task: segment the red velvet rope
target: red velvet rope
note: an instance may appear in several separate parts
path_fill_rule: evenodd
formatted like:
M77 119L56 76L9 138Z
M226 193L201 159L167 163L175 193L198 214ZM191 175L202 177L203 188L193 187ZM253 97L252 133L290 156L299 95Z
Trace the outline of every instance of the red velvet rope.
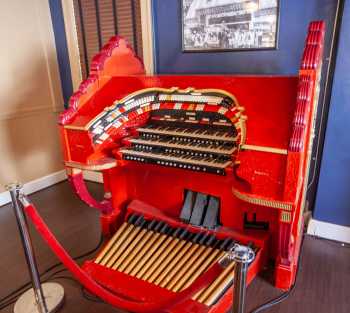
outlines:
M115 307L134 312L150 312L154 313L159 312L165 312L169 309L189 299L200 290L208 286L223 272L224 268L217 262L207 271L193 282L188 288L156 303L142 302L138 302L127 300L116 295L103 288L86 273L79 266L69 255L57 240L39 214L33 204L29 204L24 207L24 210L33 223L38 232L47 243L51 249L57 256L60 260L73 275L84 287L107 303Z

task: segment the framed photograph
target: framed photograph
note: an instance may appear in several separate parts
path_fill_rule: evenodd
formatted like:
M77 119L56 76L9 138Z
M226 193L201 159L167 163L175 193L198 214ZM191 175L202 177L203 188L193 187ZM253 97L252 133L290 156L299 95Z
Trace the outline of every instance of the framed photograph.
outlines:
M184 52L205 51L221 51L244 50L273 49L277 49L279 10L279 0L180 0L182 3L182 46Z

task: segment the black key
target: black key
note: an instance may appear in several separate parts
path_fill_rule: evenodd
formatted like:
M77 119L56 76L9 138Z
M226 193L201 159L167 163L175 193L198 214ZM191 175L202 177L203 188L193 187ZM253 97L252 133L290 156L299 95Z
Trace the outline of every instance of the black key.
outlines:
M140 218L137 222L136 220L135 226L137 226L141 227L145 226L147 222L145 220L143 216L141 216L141 220Z
M130 215L128 219L128 223L133 224L135 223L138 217L136 214L131 214L133 215Z
M156 225L157 225L157 221L156 220L152 220L147 226L148 231L149 230L151 230L155 229Z
M198 243L202 236L202 234L201 233L197 233L193 238L192 240L194 243Z
M181 228L175 228L174 231L173 236L177 238L180 236L183 231Z
M180 240L181 238L181 240L186 238L189 234L190 233L186 230L183 230L180 235L179 238Z
M211 246L215 245L216 241L217 241L215 237L216 236L210 235L209 239L208 240L205 244L207 246Z
M160 229L160 233L167 234L171 228L168 226L170 225L164 224L162 228Z
M165 223L161 221L159 222L158 223L155 228L154 231L159 232L161 232L162 228L163 228Z
M229 245L232 241L230 238L227 238L223 240L220 240L219 245L219 249L222 250L226 250Z
M204 234L203 236L199 241L199 243L200 245L204 245L206 242L210 237L210 235L208 234Z
M139 226L144 220L143 216L141 216L143 215L139 216L133 224L136 226Z

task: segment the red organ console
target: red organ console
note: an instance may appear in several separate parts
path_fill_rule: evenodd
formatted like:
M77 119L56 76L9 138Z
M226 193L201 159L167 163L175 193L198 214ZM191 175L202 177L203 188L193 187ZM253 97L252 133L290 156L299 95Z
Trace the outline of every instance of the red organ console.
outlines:
M276 287L289 290L295 279L303 229L303 209L315 110L317 102L324 37L324 22L317 21L310 24L300 70L298 76L228 75L202 76L145 76L142 64L122 37L113 37L92 62L90 74L70 100L70 108L60 116L60 128L65 164L70 182L81 199L101 212L100 218L106 244L94 260L86 262L81 269L74 265L48 230L41 228L52 248L83 283L106 301L118 307L137 312L226 312L232 303L233 274L234 262L220 272L215 265L236 242L255 249L256 257L249 266L248 283L254 278L269 260L273 261ZM83 170L100 171L103 175L105 195L101 202L93 198L84 185Z

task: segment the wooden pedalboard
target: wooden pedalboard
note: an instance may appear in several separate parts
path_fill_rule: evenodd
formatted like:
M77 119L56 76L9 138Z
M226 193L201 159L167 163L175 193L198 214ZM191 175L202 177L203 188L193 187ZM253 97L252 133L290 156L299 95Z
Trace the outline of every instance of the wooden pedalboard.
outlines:
M262 267L266 259L265 247L267 242L267 237L257 240L221 227L216 231L210 231L186 224L176 219L164 215L156 209L140 201L135 200L130 203L125 217L113 236L100 252L95 260L86 262L83 267L97 282L118 294L136 301L156 302L159 298L168 296L172 293L180 292L187 287L210 267L215 262L219 260L234 243L238 243L251 245L256 250L256 259L249 265L248 282L249 284ZM232 303L234 263L232 263L213 283L199 292L189 300L172 308L171 312L226 312Z

